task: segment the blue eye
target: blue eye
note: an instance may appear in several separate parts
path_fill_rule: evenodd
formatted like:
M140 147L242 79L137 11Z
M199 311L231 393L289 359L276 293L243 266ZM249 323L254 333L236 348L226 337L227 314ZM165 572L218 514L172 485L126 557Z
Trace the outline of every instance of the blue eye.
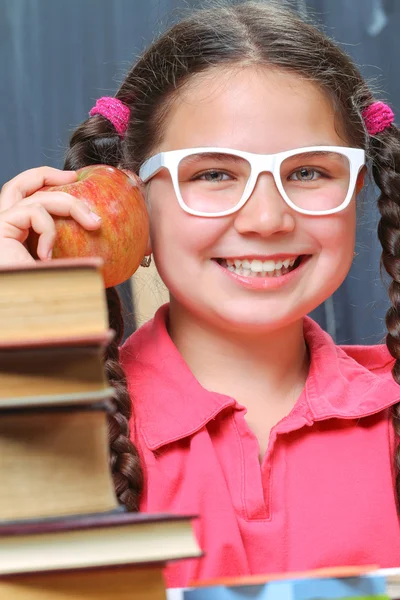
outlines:
M312 168L302 167L303 168L299 169L293 173L292 174L289 178L289 180L304 181L313 181L320 178L322 176L321 173Z
M229 175L226 173L222 171L215 170L211 170L196 176L195 179L200 180L204 180L208 182L216 182L225 181L229 180Z

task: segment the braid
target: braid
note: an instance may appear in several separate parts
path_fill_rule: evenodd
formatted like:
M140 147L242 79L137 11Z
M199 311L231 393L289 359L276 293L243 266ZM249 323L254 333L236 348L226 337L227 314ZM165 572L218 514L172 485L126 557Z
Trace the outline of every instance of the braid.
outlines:
M117 496L120 502L130 510L138 510L139 499L143 483L142 473L138 451L129 439L129 422L131 415L131 402L127 387L125 376L119 361L119 344L122 338L123 330L123 323L120 300L115 288L106 289L109 312L110 327L116 332L116 339L107 347L105 367L107 375L111 384L116 390L115 402L116 412L109 417L109 434L111 467Z
M400 385L400 131L393 125L386 129L378 136L371 138L371 146L373 162L373 173L374 179L381 192L378 202L378 206L381 216L378 227L378 236L382 246L381 264L392 279L389 287L389 297L392 305L386 313L386 320L387 332L386 341L388 349L395 361L392 371L394 380ZM400 511L400 442L399 440L395 452L396 489L397 503ZM393 407L393 422L396 435L400 440L400 402Z
M116 131L111 123L100 115L96 115L83 122L73 133L70 140L70 147L66 154L64 168L70 170L76 170L82 167L92 164L107 164L113 166L118 166L122 154L121 141Z
M106 292L108 305L110 326L116 333L115 338L107 348L105 358L105 368L109 381L115 389L115 396L114 401L115 411L109 418L110 464L117 497L120 503L125 505L129 511L137 511L139 507L139 499L143 484L143 480L138 451L129 439L129 422L131 415L131 402L127 388L127 384L124 372L119 362L119 345L122 339L123 331L123 321L119 296L115 288L108 288ZM90 164L107 164L113 166L118 166L122 153L121 147L122 143L112 124L103 117L97 115L90 118L76 129L71 137L69 150L67 151L64 168L74 170Z

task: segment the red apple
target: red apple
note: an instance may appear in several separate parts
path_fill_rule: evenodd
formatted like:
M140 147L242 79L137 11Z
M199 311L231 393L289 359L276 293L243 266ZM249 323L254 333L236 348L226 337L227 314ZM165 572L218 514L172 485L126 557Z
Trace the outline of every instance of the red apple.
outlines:
M78 169L78 182L57 186L48 186L42 189L49 191L58 189L84 201L89 208L103 219L99 229L95 231L88 231L71 218L54 217L56 225L57 236L53 250L53 258L64 258L97 256L102 258L104 262L103 272L105 287L112 287L129 279L137 269L145 254L149 233L149 221L144 199L139 186L137 176L133 174L129 176L119 169L106 165L93 165Z

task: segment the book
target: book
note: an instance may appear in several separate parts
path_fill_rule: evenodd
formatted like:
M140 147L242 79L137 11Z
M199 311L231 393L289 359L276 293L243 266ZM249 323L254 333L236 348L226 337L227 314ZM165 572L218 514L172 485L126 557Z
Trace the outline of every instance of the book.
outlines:
M168 600L203 600L212 598L214 600L246 600L250 597L254 600L296 600L345 599L354 598L360 600L366 598L374 598L378 600L400 597L400 569L379 569L373 565L356 566L330 567L302 572L258 575L224 578L194 582L192 587L168 595Z
M351 577L356 577L368 574L377 570L379 566L371 564L367 565L330 566L309 570L256 574L237 577L233 576L202 580L198 580L192 584L196 587L208 587L218 585L230 586L239 585L257 585L267 583L272 581L306 579L340 578Z
M38 518L115 510L118 506L109 464L108 425L108 412L106 403L85 407L75 407L4 410L0 411L0 520L12 520Z
M101 272L102 261L98 259L78 259L56 259L49 261L35 261L26 265L4 267L0 269L0 344L13 343L23 340L37 343L42 340L48 343L53 339L58 341L72 336L95 336L103 333L109 328L107 304L103 278Z
M0 410L5 407L71 403L90 403L101 398L110 396L113 392L109 385L104 369L104 354L105 348L112 338L112 333L107 332L96 339L91 338L87 340L70 338L66 344L60 345L26 344L22 341L18 344L0 346Z
M381 576L371 577L329 578L315 579L277 580L262 584L226 586L216 586L196 588L184 592L184 600L228 600L246 600L250 597L254 600L306 600L362 598L370 597L379 598L387 598L385 578Z
M73 571L44 572L20 575L0 579L0 598L6 600L139 600L165 600L166 596L164 579L162 573L162 564L154 566L119 566L97 569L81 569Z
M22 573L31 573L134 564L148 565L186 558L196 558L202 554L193 531L192 524L193 516L137 513L111 513L100 515L84 515L61 519L34 520L22 524L16 523L8 523L0 525L0 576Z

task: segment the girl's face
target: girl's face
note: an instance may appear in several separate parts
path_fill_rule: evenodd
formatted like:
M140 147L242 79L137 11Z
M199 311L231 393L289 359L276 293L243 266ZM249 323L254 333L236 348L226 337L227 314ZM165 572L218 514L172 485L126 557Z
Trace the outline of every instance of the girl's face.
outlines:
M311 216L295 212L281 197L270 173L260 173L254 190L248 201L238 212L228 216L213 218L193 216L183 211L176 198L168 170L163 169L149 182L147 193L150 214L152 250L159 273L169 290L174 309L218 327L242 333L266 332L288 325L308 313L320 304L340 286L349 270L353 258L356 213L354 198L346 209L333 215ZM199 147L222 147L255 153L270 154L301 147L329 145L348 146L336 130L333 110L328 100L314 84L291 74L260 68L248 67L235 70L216 70L193 78L168 113L162 140L154 152ZM265 286L247 284L226 268L226 260L272 260L277 262L300 256L305 257L289 276L269 278Z

